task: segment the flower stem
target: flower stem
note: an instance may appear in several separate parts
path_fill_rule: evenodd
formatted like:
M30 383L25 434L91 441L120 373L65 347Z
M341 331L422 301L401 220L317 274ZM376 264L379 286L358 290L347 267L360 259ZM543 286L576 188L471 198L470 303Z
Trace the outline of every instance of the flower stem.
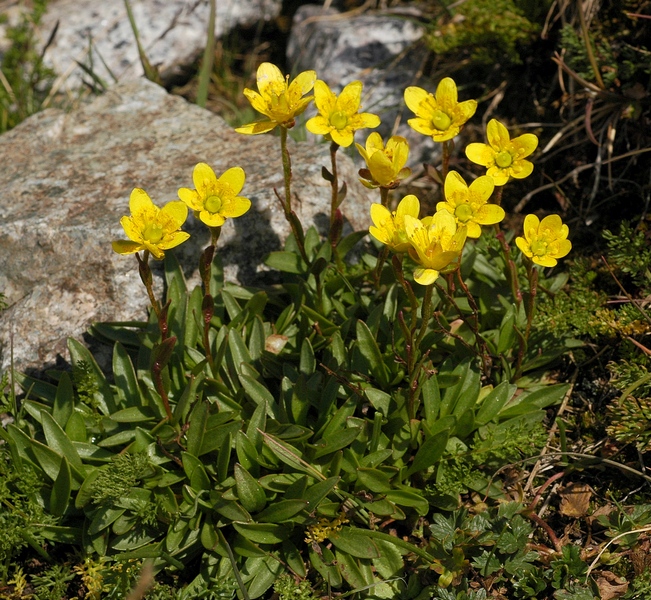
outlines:
M449 170L449 163L451 151L451 142L447 141L442 143L442 155L441 174L444 182Z
M288 132L287 128L280 126L280 133L281 149L285 192L284 202L281 198L281 201L286 219L290 225L301 256L308 266L309 262L305 249L304 242L304 233L300 221L294 212L291 207L291 180L292 176L291 167L291 158L287 146L287 140Z
M331 173L332 177L331 182L331 198L329 239L334 248L336 246L338 239L341 234L341 227L338 226L336 217L339 204L339 195L338 176L336 156L338 150L340 146L336 142L332 141L330 145L331 169Z
M526 317L527 319L525 333L519 336L519 346L515 374L513 379L517 379L521 374L522 365L526 348L531 331L532 322L535 311L539 275L538 270L529 260L526 260L526 266L529 285L529 292L526 307Z
M152 377L156 390L160 396L164 406L168 421L172 421L172 414L169 402L169 398L162 379L162 371L169 361L176 339L175 337L168 337L169 330L167 320L167 312L169 305L169 301L163 308L154 295L152 274L149 264L149 252L145 250L142 259L138 252L136 256L139 266L139 274L148 294L151 305L156 315L161 336L161 342L154 349L154 359L152 367Z
M202 304L203 330L203 343L206 356L213 377L217 378L217 372L215 366L210 340L210 327L212 318L214 314L214 300L210 290L212 263L217 242L221 232L221 227L211 227L211 244L205 249L200 258L200 271L204 292L204 296Z

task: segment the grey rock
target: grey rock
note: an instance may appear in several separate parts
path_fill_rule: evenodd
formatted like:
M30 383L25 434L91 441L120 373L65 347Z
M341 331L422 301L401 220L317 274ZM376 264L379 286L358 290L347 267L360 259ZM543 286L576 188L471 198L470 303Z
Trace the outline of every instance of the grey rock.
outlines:
M52 0L39 29L42 40L46 41L58 21L58 29L53 42L45 54L45 60L62 78L64 87L70 89L79 87L82 79L90 80L77 65L75 60L90 66L92 58L93 70L106 82L113 83L109 71L120 81L138 78L143 73L133 32L128 18L123 0L98 1L94 0ZM200 56L206 43L209 8L209 0L130 0L141 43L151 64L159 68L164 81L171 79ZM218 0L215 28L216 37L220 38L237 26L250 26L261 20L271 20L280 14L281 0ZM92 47L92 57L88 54Z
M41 112L0 137L0 258L0 288L10 307L0 313L1 368L9 366L11 339L15 364L19 369L42 369L67 356L66 337L80 338L93 321L144 320L148 303L133 256L121 256L111 251L111 240L126 238L118 221L128 210L129 194L134 187L144 188L158 206L177 198L178 187L192 187L193 165L204 160L219 174L233 166L241 166L248 175L242 194L252 199L252 210L241 218L226 221L218 246L228 280L253 285L266 276L259 268L265 253L280 249L289 229L273 189L283 190L279 139L272 135L246 136L234 132L222 119L143 79L115 86L92 103L67 114L54 108ZM323 224L329 211L330 186L320 175L322 165L329 165L329 145L290 142L297 213L306 227L312 223ZM350 192L342 208L351 227L358 231L368 226L370 203L377 198L359 183L351 161L343 154L337 164ZM190 215L186 228L193 236L175 252L190 277L208 240L207 229Z
M340 13L333 8L327 9L317 5L304 5L295 13L286 55L294 71L312 69L337 93L349 82L359 80L364 83L363 110L380 115L383 123L377 130L385 139L391 135L401 135L409 140L411 152L410 165L429 158L440 149L429 139L413 131L407 124L407 119L415 116L404 105L403 90L410 85L421 85L419 74L427 57L427 52L421 41L425 29L417 22L415 13L406 12L401 14L366 13L352 16L348 13ZM365 129L356 135L356 141L363 144L370 131Z

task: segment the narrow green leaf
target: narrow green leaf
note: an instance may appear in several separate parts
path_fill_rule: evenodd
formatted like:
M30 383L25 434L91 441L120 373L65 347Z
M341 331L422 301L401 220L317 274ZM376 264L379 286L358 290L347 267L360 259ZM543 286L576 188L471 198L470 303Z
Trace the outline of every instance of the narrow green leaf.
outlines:
M517 397L513 403L505 408L499 415L500 419L505 419L548 407L560 403L570 388L570 384L557 384L544 387L529 393L524 393Z
M306 266L300 256L296 253L284 251L277 251L269 253L264 262L268 266L279 271L295 274L300 274L305 272Z
M339 531L329 536L330 540L337 549L359 558L379 558L380 554L377 546L373 540L365 536L361 535L357 532L357 528L349 527L344 527Z
M516 385L511 384L507 381L503 381L494 388L482 401L476 414L475 421L479 426L486 424L496 417L509 400L513 397L517 389Z
M120 423L133 423L150 421L156 419L156 416L153 410L147 406L131 406L131 407L120 410L112 414L110 418L114 421Z
M266 506L266 497L264 489L256 479L245 469L238 463L236 463L234 473L236 484L237 495L240 502L247 511L252 513L261 511Z
M438 462L445 451L447 442L450 432L446 429L434 435L425 441L415 455L411 466L406 473L406 478L418 472L426 469Z
M292 532L292 528L285 525L274 524L270 523L244 523L234 522L233 526L242 536L255 543L270 544L274 544L282 542L288 538Z
M97 390L93 395L94 400L101 412L105 415L109 415L117 410L117 406L114 399L112 390L105 377L91 353L84 345L70 337L68 340L68 348L74 368L83 371L88 371L90 375L96 384Z
M63 372L59 380L52 410L52 415L61 428L65 428L66 424L72 413L74 405L74 392L71 379L67 372Z
M75 447L64 431L51 415L45 411L41 411L43 430L48 446L58 454L63 457L67 457L71 465L80 471L84 472L84 467Z
M135 407L142 406L143 402L138 383L136 374L131 360L127 352L122 344L116 343L114 347L112 364L117 398L119 404L126 407Z
M314 351L309 339L310 338L305 337L301 345L299 371L306 375L312 375L316 369L316 361Z
M184 470L190 482L191 488L197 492L200 492L204 490L210 490L212 486L202 462L195 456L188 452L183 452L181 457Z
M275 502L256 515L256 521L260 522L281 523L286 521L290 521L298 514L308 507L308 501L300 499L288 499Z
M374 336L368 326L363 321L358 320L356 326L356 332L358 347L363 357L367 360L370 371L379 383L381 388L386 388L389 382L387 368L384 363L383 358Z
M360 434L361 428L347 428L338 431L328 436L324 436L320 441L315 444L316 451L314 455L315 459L332 453L349 446Z
M187 445L187 449L189 453L195 456L200 455L206 429L208 410L208 402L205 400L197 402L190 415L189 422L189 427L186 435Z
M88 438L84 417L80 412L74 411L70 416L65 426L65 433L72 442L86 442Z
M50 512L55 516L59 517L63 515L69 503L71 494L71 474L69 464L65 456L61 460L59 472L52 488L50 496Z

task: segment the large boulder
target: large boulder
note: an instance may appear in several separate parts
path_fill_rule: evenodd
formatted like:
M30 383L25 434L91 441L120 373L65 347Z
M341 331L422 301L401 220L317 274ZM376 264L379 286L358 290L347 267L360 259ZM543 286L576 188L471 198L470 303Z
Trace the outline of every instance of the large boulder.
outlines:
M278 138L272 135L246 136L235 132L219 117L166 92L163 88L142 79L117 85L90 104L68 113L48 108L0 137L0 264L0 288L10 307L0 313L1 368L9 367L11 342L15 364L20 369L42 369L67 356L66 337L80 337L93 321L144 320L148 300L139 279L135 257L114 254L110 241L124 238L119 218L128 213L129 194L134 187L144 188L158 205L177 198L178 187L192 187L193 165L204 160L219 174L233 166L241 166L248 176L242 194L252 199L252 210L239 219L227 221L218 245L228 280L253 285L261 279L260 266L265 253L279 249L290 231L273 190L283 190L282 166ZM329 165L329 145L290 142L297 213L304 224L323 224L329 211L330 186L321 176L321 165ZM376 197L360 185L350 159L340 154L338 166L350 192L342 208L353 229L368 227L369 205ZM208 239L206 229L190 215L186 228L193 236L176 250L184 268L190 276Z
M51 0L40 27L40 35L44 43L58 23L56 34L45 55L45 60L62 78L66 88L78 88L83 79L92 79L77 65L77 61L90 67L103 81L111 83L114 75L119 81L138 78L143 72L133 32L123 0L98 1L94 0ZM209 0L129 0L141 43L151 64L158 68L164 81L170 81L201 55L206 44L209 7ZM221 38L236 27L249 27L262 20L272 20L280 14L282 0L218 0L215 27L216 38Z

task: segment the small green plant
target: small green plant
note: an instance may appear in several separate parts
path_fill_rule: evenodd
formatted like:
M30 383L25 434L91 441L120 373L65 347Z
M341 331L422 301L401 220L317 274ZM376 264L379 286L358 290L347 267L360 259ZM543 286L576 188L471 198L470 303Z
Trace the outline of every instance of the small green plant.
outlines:
M29 11L22 14L18 24L7 27L6 36L11 43L9 49L3 54L0 66L0 133L9 130L28 117L40 110L43 102L48 96L55 75L53 71L44 64L43 57L47 47L37 48L36 29L46 9L47 0L34 0Z
M430 49L437 54L445 54L453 52L469 54L472 61L482 65L503 60L517 64L522 62L520 46L525 46L533 40L540 29L538 24L529 20L521 6L528 3L511 0L468 0L464 2L456 2L446 8L445 16L437 19L426 39Z

